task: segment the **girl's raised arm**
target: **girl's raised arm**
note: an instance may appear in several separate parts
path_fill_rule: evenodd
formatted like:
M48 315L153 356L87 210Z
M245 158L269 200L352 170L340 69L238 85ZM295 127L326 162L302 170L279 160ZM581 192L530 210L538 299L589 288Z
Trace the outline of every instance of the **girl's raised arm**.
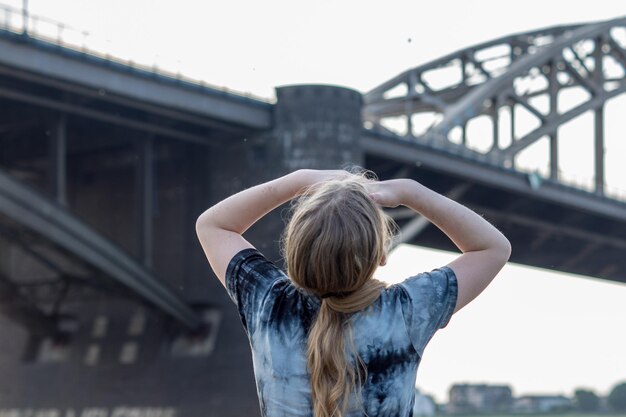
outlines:
M506 237L487 221L471 210L454 201L427 188L415 181L407 179L397 179L369 184L371 197L380 204L387 207L402 205L409 207L424 216L444 232L463 253L448 265L456 273L458 284L458 296L454 313L470 302L484 290L509 259L511 247Z
M233 195L209 208L199 216L196 222L196 232L206 256L214 272L220 281L225 285L225 275L228 264L235 254L244 249L254 247L242 235L246 230L262 217L277 207L297 196L308 187L318 182L349 175L347 171L335 170L326 171L308 170L299 170L279 178L250 188Z

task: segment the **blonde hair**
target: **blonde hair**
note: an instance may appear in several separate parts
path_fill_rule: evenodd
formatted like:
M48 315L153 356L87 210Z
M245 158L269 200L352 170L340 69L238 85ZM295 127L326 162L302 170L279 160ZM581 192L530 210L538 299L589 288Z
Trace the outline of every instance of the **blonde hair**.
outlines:
M377 300L385 284L371 277L387 253L392 237L394 223L369 196L364 184L369 179L363 174L316 184L300 197L295 203L292 217L283 235L283 251L289 276L296 285L322 297L319 312L309 332L307 348L307 362L311 378L312 399L315 417L343 417L348 406L351 392L357 394L367 377L367 371L354 346L348 314L364 309ZM354 357L354 367L347 364L346 340L350 352Z

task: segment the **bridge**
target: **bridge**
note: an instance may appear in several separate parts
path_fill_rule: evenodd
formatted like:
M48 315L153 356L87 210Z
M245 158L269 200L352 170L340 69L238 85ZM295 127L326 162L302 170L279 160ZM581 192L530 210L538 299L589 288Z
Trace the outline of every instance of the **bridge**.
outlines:
M157 407L159 412L193 416L211 411L218 416L258 414L247 344L236 315L217 280L213 279L193 232L195 219L205 208L236 191L298 168L334 168L349 163L376 171L382 179L408 176L476 210L501 229L513 244L512 262L626 283L626 200L607 186L605 159L605 105L626 91L626 19L549 28L507 36L458 51L406 71L364 94L340 86L300 85L277 88L274 102L238 93L103 54L75 41L71 30L57 22L47 22L52 31L44 31L41 19L4 7L0 15L0 129L0 327L8 342L1 362L3 407L26 409L86 410L105 417L116 407ZM563 146L579 147L576 137L560 137L560 127L591 113L593 120L593 181L585 186L571 183L561 171L559 153ZM395 242L445 249L454 249L442 233L410 210L389 210L402 229ZM262 220L247 237L270 258L281 263L275 241L284 223L278 211ZM531 170L522 162L525 151L545 142L547 166Z

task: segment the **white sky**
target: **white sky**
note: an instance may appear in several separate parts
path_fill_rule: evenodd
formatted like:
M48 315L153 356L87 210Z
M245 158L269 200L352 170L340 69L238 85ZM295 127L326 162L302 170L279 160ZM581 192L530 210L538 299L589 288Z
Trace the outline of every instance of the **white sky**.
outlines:
M559 0L491 1L440 0L429 2L387 0L383 2L347 0L283 1L247 1L237 0L205 2L186 0L174 2L139 0L30 0L31 13L46 16L94 34L91 45L134 61L158 66L217 85L273 99L275 86L297 83L322 83L342 85L365 92L402 71L467 46L509 34L561 24L608 19L626 15L626 3L602 0L586 3ZM605 395L616 382L626 379L626 336L623 329L626 316L626 285L510 265L500 274L478 299L455 315L446 329L439 332L428 347L418 374L418 386L441 401L447 399L448 387L455 382L511 383L515 395L544 392L571 395L575 387L590 387ZM395 252L380 275L395 280L445 264L454 255L403 246ZM625 188L622 156L626 150L622 126L611 128L607 122L607 178L610 186ZM591 174L590 160L582 160L581 152L571 154L560 141L566 174L588 181ZM626 101L620 98L607 107L607 116L622 119ZM591 131L574 123L564 130L584 133L578 138L587 148ZM543 167L545 161L532 160L546 151L537 149L537 154L529 153L530 162ZM2 1L19 7L19 0Z
M438 400L447 400L450 383L457 382L511 384L515 396L542 393L572 395L575 387L587 387L595 390L601 395L606 395L616 382L626 380L626 338L624 334L624 321L626 317L626 285L595 279L508 264L480 296L453 316L447 327L436 333L426 349L418 372L417 385L423 391L434 394ZM398 248L392 255L387 266L379 271L380 277L392 281L397 281L423 270L430 270L448 263L456 256L451 253L411 247L405 245Z

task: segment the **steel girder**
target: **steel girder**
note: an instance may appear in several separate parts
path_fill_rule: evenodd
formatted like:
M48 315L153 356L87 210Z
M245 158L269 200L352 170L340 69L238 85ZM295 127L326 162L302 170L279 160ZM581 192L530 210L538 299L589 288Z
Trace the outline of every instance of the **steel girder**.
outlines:
M226 91L168 76L150 68L140 67L130 62L118 62L109 57L98 56L95 51L79 51L66 44L54 44L34 36L24 37L0 28L0 74L17 79L39 84L94 100L122 105L198 126L236 134L271 128L272 104ZM63 111L143 130L152 128L155 133L200 143L210 142L209 138L192 134L182 135L174 129L166 129L161 133L154 130L159 125L130 121L99 112L95 109L69 105ZM45 97L33 97L4 87L2 93L5 97L53 108L64 104Z
M536 198L543 201L565 205L582 212L595 213L620 222L626 222L626 203L598 194L585 192L562 185L555 181L549 179L542 182L539 188L529 187L529 176L521 172L491 164L484 154L481 159L472 159L462 154L458 154L448 149L442 149L434 147L427 143L410 142L400 137L379 132L364 130L360 143L365 152L410 165L418 164L441 173L461 178L469 178L473 181L493 188L511 190L520 195Z
M0 170L0 213L18 223L75 256L81 261L97 270L131 290L142 298L179 321L189 328L194 329L200 325L200 318L177 295L138 262L121 249L106 239L58 205L51 202L28 187L13 179Z
M555 27L504 37L465 49L404 72L365 94L364 120L373 124L372 129L384 133L390 132L380 122L387 117L406 116L408 139L467 157L509 168L514 167L514 156L546 135L550 140L550 177L558 180L558 163L556 139L558 127L590 110L595 111L595 192L604 193L603 140L603 106L606 101L626 91L626 50L616 39L612 30L626 26L626 17L604 22ZM508 108L510 114L521 108L536 118L538 127L522 135L516 135L512 116L510 142L504 146L501 142L499 124L501 108ZM466 126L469 121L484 114L491 119L493 128L491 149L479 151L466 147ZM585 92L587 99L564 111L560 111L557 104L559 91L576 87ZM414 136L411 116L426 112L438 114L439 118L423 133ZM456 79L438 88L430 85L426 78L445 72L456 73ZM539 88L524 89L519 83L525 79L538 80ZM608 59L620 74L611 76L605 68ZM537 97L547 98L548 108L537 105ZM462 135L460 139L453 138L453 133Z
M513 62L524 56L524 51L528 51L536 40L560 35L580 27L581 25L562 26L503 37L464 49L411 69L404 72L369 91L364 97L365 107L364 111L366 120L377 122L382 117L391 116L406 115L408 110L412 113L427 111L434 111L441 112L464 96L472 89L488 79L492 79L508 67L506 66L494 71L486 71L484 64L494 59L479 60L476 56L481 52L500 46L507 46L511 49L508 58ZM439 89L431 86L424 78L425 74L452 67L459 70L460 82ZM386 97L392 90L402 85L407 88L406 94L393 97Z

